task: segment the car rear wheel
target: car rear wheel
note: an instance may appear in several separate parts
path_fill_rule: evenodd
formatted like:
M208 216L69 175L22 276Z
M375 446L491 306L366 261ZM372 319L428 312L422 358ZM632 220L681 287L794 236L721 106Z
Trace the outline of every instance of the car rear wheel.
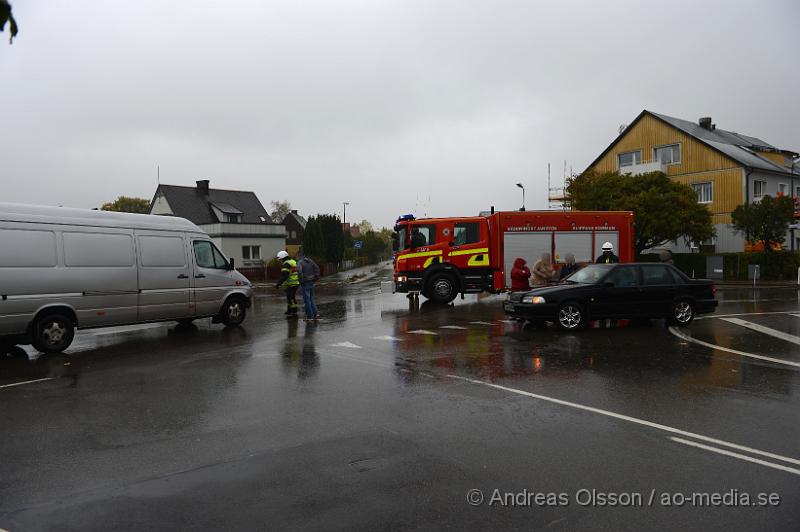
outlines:
M429 299L435 303L444 304L449 303L455 299L457 292L455 279L451 275L444 273L434 274L427 284L425 292L429 294Z
M243 322L246 316L246 309L244 300L238 297L232 297L226 301L222 308L220 319L224 325L229 327L238 326Z
M573 331L582 327L585 323L585 316L583 308L578 304L574 302L565 302L558 309L555 322L561 330Z
M74 336L74 325L72 321L68 316L58 313L53 313L38 317L33 325L33 332L32 345L39 351L46 354L62 352L72 343Z
M695 312L692 303L686 300L680 300L673 303L670 318L670 324L684 327L689 325L694 320Z

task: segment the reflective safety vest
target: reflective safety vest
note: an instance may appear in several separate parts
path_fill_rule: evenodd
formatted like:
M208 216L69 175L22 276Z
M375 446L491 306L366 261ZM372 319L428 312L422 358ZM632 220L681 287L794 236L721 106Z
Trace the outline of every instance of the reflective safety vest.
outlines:
M297 268L297 262L293 259L288 259L283 262L282 270L282 274L288 272L289 276L283 283L285 287L298 286L299 284L299 276Z

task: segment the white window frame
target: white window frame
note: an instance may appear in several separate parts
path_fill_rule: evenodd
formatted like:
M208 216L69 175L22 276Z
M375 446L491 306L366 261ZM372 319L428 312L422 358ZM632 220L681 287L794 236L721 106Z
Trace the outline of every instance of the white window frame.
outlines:
M242 256L243 260L256 261L261 260L260 245L242 245ZM256 255L255 257L253 251L256 251ZM247 253L244 252L247 251Z
M713 203L713 182L709 181L707 182L703 182L691 183L690 185L695 192L697 196L697 200L699 204L709 204ZM702 195L702 190L705 185L708 185L709 195L708 200L703 200Z
M642 149L634 150L623 152L617 153L617 161L619 169L628 167L629 166L634 166L642 163ZM638 154L638 162L636 156L633 157L634 162L629 165L624 165L624 166L620 164L620 157L624 155L628 155L629 154Z
M756 201L761 199L765 194L766 196L767 180L755 179L753 181L753 200ZM756 192L756 184L761 182L761 193L757 195Z
M682 158L682 143L678 142L679 143L673 143L656 146L653 149L653 161L659 161L657 157L657 150L665 148L677 147L678 153L678 159L664 164L669 166L670 165L681 164Z

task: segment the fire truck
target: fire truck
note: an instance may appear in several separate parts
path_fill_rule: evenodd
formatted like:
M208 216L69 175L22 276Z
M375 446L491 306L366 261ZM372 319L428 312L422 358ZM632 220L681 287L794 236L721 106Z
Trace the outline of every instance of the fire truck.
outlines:
M633 213L628 211L512 211L508 212L493 212L484 216L416 219L412 214L399 217L394 228L394 288L397 293L420 294L437 303L449 303L459 294L487 292L500 293L511 285L511 269L516 258L524 258L531 268L544 252L550 253L556 268L560 267L567 253L572 253L579 264L591 263L601 252L602 244L610 241L621 262L633 262L635 257L633 247Z

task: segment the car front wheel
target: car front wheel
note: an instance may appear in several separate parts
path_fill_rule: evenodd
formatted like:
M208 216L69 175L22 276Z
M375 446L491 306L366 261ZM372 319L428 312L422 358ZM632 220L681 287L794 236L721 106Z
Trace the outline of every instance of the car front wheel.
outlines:
M246 316L245 300L237 297L232 297L226 301L222 308L220 319L225 326L239 326L244 320Z
M684 327L689 325L693 321L695 314L693 305L688 301L684 300L680 300L674 303L673 303L669 321L673 325Z
M579 304L572 302L566 302L559 307L555 320L560 329L568 331L573 331L582 327L585 323L585 314L583 309Z

